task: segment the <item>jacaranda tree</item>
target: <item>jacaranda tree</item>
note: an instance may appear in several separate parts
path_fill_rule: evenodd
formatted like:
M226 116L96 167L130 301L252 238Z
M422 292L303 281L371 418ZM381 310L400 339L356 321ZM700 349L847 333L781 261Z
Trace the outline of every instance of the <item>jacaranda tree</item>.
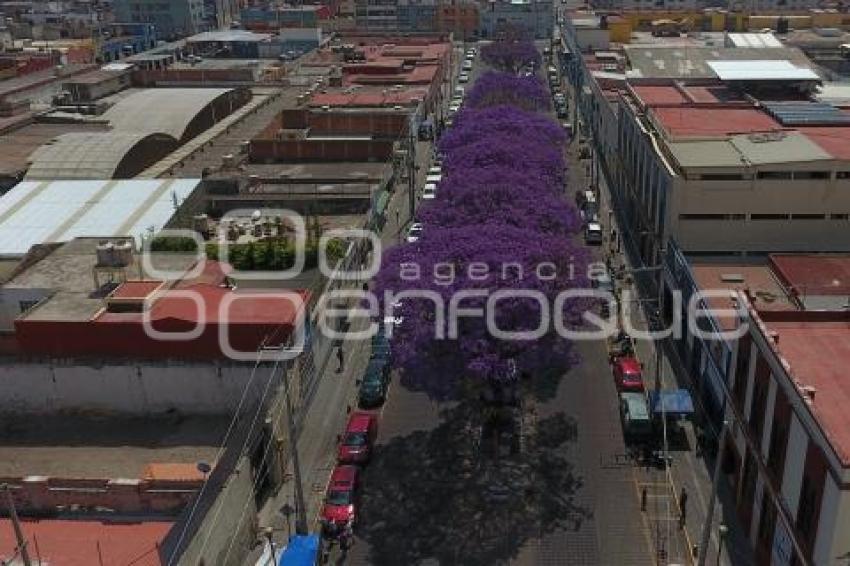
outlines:
M509 105L521 109L534 112L544 111L550 109L550 99L546 86L540 78L534 75L530 76L518 76L514 74L489 71L481 76L465 98L464 107L473 109L504 105Z
M386 251L372 287L388 308L388 293L412 292L414 297L403 299L395 311L403 320L393 333L394 362L403 369L403 383L436 399L457 398L475 392L498 392L516 385L523 376L534 377L544 370L565 370L574 361L569 342L557 333L552 319L559 319L569 326L577 324L587 303L574 299L558 303L555 299L565 290L587 286L588 254L572 240L581 227L575 208L565 197L564 133L557 123L540 113L549 107L548 91L539 79L489 71L475 83L452 129L440 140L440 151L444 154L442 179L437 198L421 208L418 220L424 224L424 235L415 243L404 244ZM537 332L520 338L501 333ZM513 41L512 53L522 53L520 42ZM540 325L546 314L550 317L549 325ZM466 313L453 318L452 311Z
M522 68L531 64L539 67L542 60L539 52L531 41L511 38L505 41L493 42L483 47L481 51L482 60L490 66L504 71L516 73Z

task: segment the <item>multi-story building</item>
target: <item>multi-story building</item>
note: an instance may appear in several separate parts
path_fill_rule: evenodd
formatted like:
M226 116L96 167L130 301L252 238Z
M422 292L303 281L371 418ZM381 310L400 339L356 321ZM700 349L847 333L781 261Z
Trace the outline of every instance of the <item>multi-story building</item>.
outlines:
M850 255L772 255L762 263L688 259L675 246L669 250L665 284L682 292L686 301L697 291L716 293L701 303L713 315L704 327L707 335L698 337L682 323L675 344L684 364L690 369L694 387L715 418L715 426L727 440L722 448L722 469L735 500L738 517L760 565L804 563L822 566L838 564L850 549L850 421L844 408L849 401L844 368L850 342L848 331L847 297L850 292ZM715 332L738 329L742 331L739 339L721 339ZM720 316L721 309L731 309L738 316Z
M467 40L477 36L479 24L479 4L470 0L450 0L439 5L437 11L437 27L438 31L446 33L453 33L456 39Z
M399 2L396 0L355 0L355 20L359 31L369 32L376 31L397 30L399 25L398 18L398 6Z
M553 4L551 0L488 0L481 3L480 12L480 28L482 36L489 38L493 38L505 33L514 32L523 33L532 38L548 38L552 36L553 28Z
M397 10L397 19L399 31L413 32L430 32L435 30L437 25L437 19L438 5L442 3L437 0L399 0Z
M203 31L208 27L205 18L204 0L173 0L166 2L155 0L115 0L113 7L116 21L132 23L153 23L156 27L158 37L169 39L191 35Z

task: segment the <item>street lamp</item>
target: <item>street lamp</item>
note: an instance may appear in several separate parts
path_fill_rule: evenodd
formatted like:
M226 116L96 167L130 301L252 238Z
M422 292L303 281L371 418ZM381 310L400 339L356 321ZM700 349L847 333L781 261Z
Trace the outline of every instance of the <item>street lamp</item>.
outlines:
M275 549L273 539L273 527L266 527L264 530L264 535L268 543L270 552L270 562L272 566L275 566L276 561L275 556Z
M716 563L716 566L720 566L724 543L728 535L728 528L725 523L721 523L718 528L719 540L719 545Z

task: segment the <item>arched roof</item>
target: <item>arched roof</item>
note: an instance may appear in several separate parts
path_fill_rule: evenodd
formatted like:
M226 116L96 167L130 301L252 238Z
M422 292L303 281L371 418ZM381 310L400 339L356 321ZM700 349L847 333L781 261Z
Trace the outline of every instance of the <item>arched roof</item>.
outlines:
M70 133L59 136L50 143L43 145L30 155L31 164L25 177L26 180L112 179L120 172L123 161L137 150L142 150L147 147L153 147L151 158L157 158L176 148L177 141L168 135L158 134L111 131L94 133Z
M215 88L164 88L160 89L145 89L123 98L102 115L103 119L108 120L114 129L126 132L140 132L168 134L176 140L180 141L191 123L199 114L220 97L227 95L233 89Z

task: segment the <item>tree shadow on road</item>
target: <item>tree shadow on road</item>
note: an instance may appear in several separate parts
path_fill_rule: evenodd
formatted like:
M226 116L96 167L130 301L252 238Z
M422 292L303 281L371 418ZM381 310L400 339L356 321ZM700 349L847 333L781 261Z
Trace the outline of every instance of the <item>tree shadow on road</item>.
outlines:
M574 502L583 482L565 456L567 444L576 440L576 422L562 413L540 420L523 441L522 453L495 458L482 455L476 446L477 435L470 423L475 422L476 408L463 404L444 412L442 425L431 431L418 431L408 436L396 438L378 448L364 476L362 509L357 535L370 546L369 563L379 566L411 565L423 562L470 566L500 564L517 555L522 546L530 540L558 529L578 530L591 513Z

